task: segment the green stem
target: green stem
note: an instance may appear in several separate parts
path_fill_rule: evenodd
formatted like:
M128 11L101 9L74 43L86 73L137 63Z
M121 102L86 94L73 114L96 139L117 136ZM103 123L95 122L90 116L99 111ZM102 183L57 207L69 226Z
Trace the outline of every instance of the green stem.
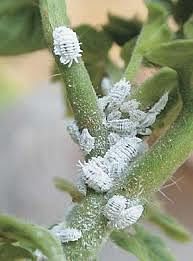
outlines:
M102 155L106 152L107 146L106 131L102 123L101 113L98 107L97 102L97 98L87 71L81 58L78 64L74 63L69 69L67 66L60 63L59 59L55 57L57 64L66 88L68 97L72 107L74 114L76 120L80 129L87 128L92 136L95 137L95 148L89 156L95 156ZM67 19L65 0L40 0L40 7L45 35L48 44L51 50L53 50L53 44L52 33L54 29L58 26L64 25L68 25L68 17Z
M141 36L139 36L138 41L137 39L136 45L132 54L131 58L127 67L124 73L124 77L128 80L130 81L134 80L135 77L138 71L139 71L139 67L140 67L143 60L143 55L141 54L140 47L140 41Z

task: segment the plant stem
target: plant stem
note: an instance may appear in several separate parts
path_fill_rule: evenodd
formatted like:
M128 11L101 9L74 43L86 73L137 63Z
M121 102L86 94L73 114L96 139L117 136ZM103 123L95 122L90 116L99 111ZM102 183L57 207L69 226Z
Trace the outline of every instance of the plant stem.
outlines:
M189 106L189 109L184 109L178 121L171 129L152 150L134 164L125 181L125 189L114 188L114 193L119 193L130 196L137 195L142 192L141 196L148 198L152 192L156 191L166 180L184 161L187 158L193 147L193 123L192 119L193 113L193 108ZM89 191L85 199L78 205L73 208L67 219L67 225L82 230L82 238L78 241L65 244L64 249L67 260L74 261L83 261L92 260L111 231L107 226L107 221L102 214L103 208L107 201L110 194L106 196ZM101 118L97 105L96 96L93 89L88 75L83 63L75 64L69 68L60 64L57 58L56 60L58 65L67 89L68 94L75 116L80 128L88 128L91 134L97 138L98 145L93 155L103 155L106 150L106 137ZM40 6L46 38L51 49L52 49L52 31L57 26L68 24L68 20L66 14L65 0L40 0ZM136 49L130 64L127 69L125 75L127 79L132 80L135 76L142 59L141 55L138 54L138 50ZM193 103L192 92L188 101L189 105Z
M95 149L90 152L92 153L88 156L95 156L102 155L106 152L107 146L106 131L102 123L101 113L98 107L97 102L97 98L87 71L81 58L78 64L74 63L69 69L67 66L60 63L59 59L55 57L56 61L67 91L67 94L73 110L75 118L80 129L87 128L92 136L95 137ZM40 7L45 34L46 40L52 52L53 50L53 45L52 32L57 26L68 25L68 17L67 19L65 0L40 0Z

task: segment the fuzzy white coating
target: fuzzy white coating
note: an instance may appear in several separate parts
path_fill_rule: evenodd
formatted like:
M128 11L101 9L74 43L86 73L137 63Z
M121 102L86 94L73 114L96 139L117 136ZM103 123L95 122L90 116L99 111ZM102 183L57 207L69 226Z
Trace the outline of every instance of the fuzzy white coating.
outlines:
M121 212L126 209L127 200L124 196L118 195L116 195L114 196L108 200L108 202L104 208L103 213L106 218L112 221L117 219L120 215Z
M83 163L85 164L80 163L81 171L80 169L82 179L83 179L86 184L91 188L97 192L107 192L111 188L113 184L113 180L109 176L101 166L97 164L96 160L94 161L91 159L90 161Z
M127 137L123 138L121 138L115 145L111 146L109 150L105 153L104 160L109 170L109 175L113 178L119 177L128 165L138 154L141 149L142 144L143 144L142 140L136 137L131 138Z
M110 100L108 106L108 111L112 111L119 108L124 101L126 97L128 97L130 94L131 89L131 85L129 81L128 81L124 78L118 82L114 84L113 88L109 91L108 96Z
M117 133L123 134L127 135L125 134L133 134L134 137L136 134L135 132L137 128L137 122L134 122L129 119L117 119L119 120L115 120L107 121L105 125L106 125L106 126L109 131L113 131Z
M75 32L71 29L65 26L58 26L60 27L56 27L53 32L54 48L54 54L58 56L60 56L60 62L63 64L68 64L68 67L70 67L74 60L77 64L78 62L78 58L82 56L82 51L80 47L80 44L78 40L76 32Z
M73 121L67 125L67 130L72 139L75 143L79 144L80 140L80 132L77 124L76 121Z
M60 225L58 225L54 226L51 230L51 231L62 243L66 243L70 241L76 241L82 237L82 234L80 230L73 228L64 228L64 227Z
M136 223L141 216L143 212L144 208L143 206L138 200L134 199L132 200L120 195L116 195L111 198L108 201L103 211L103 215L109 220L108 225L116 229L123 229L127 227Z
M82 131L81 135L80 136L80 140L79 142L81 150L86 154L90 153L90 152L94 147L95 142L95 138L91 136L87 128L84 128Z

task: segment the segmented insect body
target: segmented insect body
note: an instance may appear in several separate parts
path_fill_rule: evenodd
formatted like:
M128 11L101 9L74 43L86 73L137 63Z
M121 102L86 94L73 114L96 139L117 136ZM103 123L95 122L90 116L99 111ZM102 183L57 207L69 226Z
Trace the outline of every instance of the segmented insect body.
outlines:
M134 99L127 101L122 103L120 107L121 112L125 113L129 113L130 112L138 109L139 107L139 105L140 103Z
M137 222L139 218L140 218L142 214L144 209L142 204L137 200L132 200L128 199L123 196L116 195L109 199L109 200L104 208L103 214L109 221L109 225L114 228L119 229L123 229Z
M165 107L167 103L168 99L168 93L167 93L165 94L164 94L154 106L146 113L146 117L144 117L144 119L140 122L139 129L144 129L152 125L155 121L157 116Z
M123 171L133 159L137 156L142 145L142 140L136 137L131 138L125 137L126 138L122 138L114 145L108 150L104 157L105 162L108 167L109 171L109 175L113 178L118 177L122 174Z
M135 122L133 122L129 119L120 119L118 120L114 120L106 122L106 126L109 131L118 132L116 133L123 134L133 134L134 137L136 133L137 123Z
M66 243L70 241L76 241L82 237L82 234L80 230L73 228L63 228L59 225L57 225L53 227L52 230L51 230L54 235L57 236L62 243Z
M90 153L90 152L94 147L95 142L95 138L91 136L87 128L86 128L82 130L82 133L81 133L79 142L81 150L86 154Z
M106 192L112 187L113 183L113 181L105 171L101 166L100 168L100 162L98 166L95 159L93 162L92 158L90 161L83 163L85 164L80 163L81 171L81 176L85 183L91 188L98 192Z
M76 121L72 121L69 125L68 123L67 130L72 139L75 143L79 144L80 138L80 132L78 127L76 123Z
M116 110L114 111L113 111L107 115L107 121L117 120L121 118L122 113L120 111Z
M132 225L136 223L141 216L143 212L144 209L142 205L137 205L132 207L131 207L121 212L121 214L117 220L114 220L110 221L110 225L115 228L118 229L123 229Z
M127 202L127 200L124 196L118 195L116 195L109 199L105 207L104 208L103 213L106 218L112 221L115 220L117 220L120 215L120 212L121 214L123 210L125 210Z
M58 26L60 27L56 27L53 32L54 46L54 51L55 55L60 56L60 62L63 64L68 64L68 67L70 67L74 60L77 64L78 62L78 58L82 56L82 51L80 47L80 44L77 37L76 33L71 29L67 27L63 26Z
M108 97L110 97L110 101L108 105L108 111L112 111L118 109L124 101L126 97L128 97L130 94L131 86L129 82L124 78L115 84L108 94Z
M121 138L119 135L119 134L112 132L108 135L108 140L110 147L116 144Z

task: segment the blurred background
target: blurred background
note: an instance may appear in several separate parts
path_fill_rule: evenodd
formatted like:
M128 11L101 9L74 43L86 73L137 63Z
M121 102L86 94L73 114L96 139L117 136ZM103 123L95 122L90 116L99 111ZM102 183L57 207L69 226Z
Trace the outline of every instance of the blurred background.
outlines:
M53 181L54 176L67 177L72 180L75 179L76 167L76 163L81 156L78 148L70 139L65 130L65 125L68 119L66 118L61 89L61 85L51 83L51 75L52 59L49 53L45 50L30 54L14 57L0 57L0 209L2 213L6 213L32 221L41 224L48 225L56 222L62 219L64 213L70 206L70 198L54 188ZM68 5L69 15L73 25L77 25L81 23L89 23L99 26L106 21L107 12L109 12L127 17L136 16L142 19L146 19L147 11L142 1L138 0L133 1L129 0L100 0L96 1L82 0L68 0ZM160 196L168 211L180 220L189 230L193 232L193 209L192 205L193 193L193 158L191 158L179 169L175 175L175 180L177 180L177 186L174 184L163 189L164 192L170 200ZM178 260L182 260L189 261L193 260L193 244L178 245L177 243L169 241L169 244ZM109 243L101 255L101 260L136 260L110 244ZM113 59L117 59L116 49L113 54Z

